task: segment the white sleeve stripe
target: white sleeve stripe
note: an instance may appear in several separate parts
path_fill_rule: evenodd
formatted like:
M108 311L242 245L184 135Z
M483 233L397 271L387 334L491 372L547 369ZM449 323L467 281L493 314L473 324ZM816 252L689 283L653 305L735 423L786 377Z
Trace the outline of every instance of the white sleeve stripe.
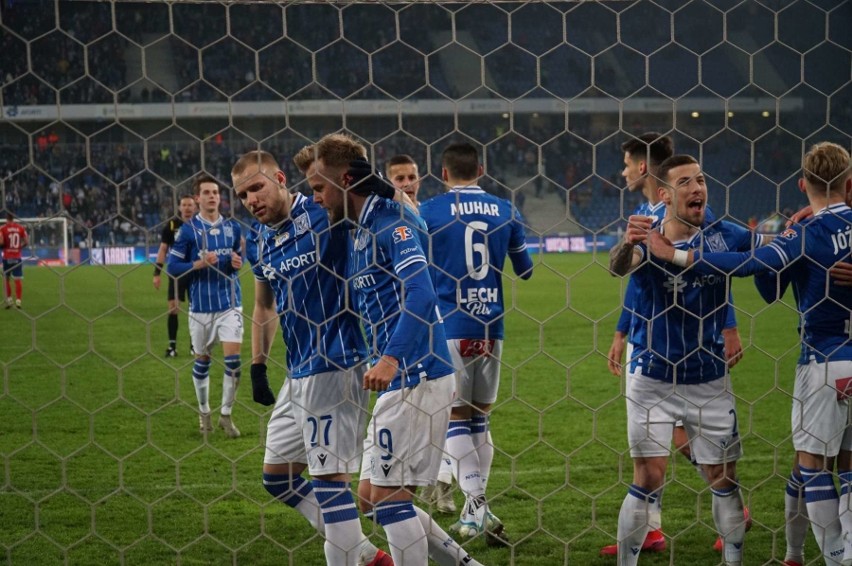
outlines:
M404 269L409 266L413 264L420 263L427 263L424 255L417 255L407 259L399 263L394 266L394 271L398 274Z
M515 248L509 248L508 253L513 253L523 251L527 249L526 243L525 243L520 246Z
M790 262L789 257L783 249L781 249L774 241L767 246L770 250L771 249L777 253L781 259L783 265L787 266Z

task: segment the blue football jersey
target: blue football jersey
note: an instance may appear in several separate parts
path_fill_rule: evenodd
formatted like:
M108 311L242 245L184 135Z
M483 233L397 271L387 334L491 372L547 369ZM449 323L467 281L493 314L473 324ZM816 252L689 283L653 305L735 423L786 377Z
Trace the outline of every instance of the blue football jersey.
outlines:
M648 326L645 322L651 318L651 303L642 300L632 276L631 276L626 287L624 299L624 307L616 329L621 331L627 335L628 342L634 345L647 343L648 338L646 334ZM661 201L654 206L646 201L637 207L633 214L649 216L653 218L653 226L657 227L665 215L665 204ZM727 310L725 329L736 327L735 309L729 306ZM712 225L717 222L711 208L707 207L705 213L705 225ZM729 303L733 306L733 297L729 292Z
M241 306L241 288L237 270L233 270L231 255L233 251L241 255L241 228L238 222L221 216L213 223L197 214L181 226L169 254L168 273L176 277L183 276L189 278L190 312L203 313L220 312ZM206 252L214 252L218 257L217 265L198 270L191 270L192 264Z
M430 243L430 267L438 298L439 310L444 321L446 334L449 339L504 339L503 271L506 255L510 257L516 274L529 278L533 264L527 249L523 218L511 202L492 195L475 186L453 189L424 202L420 208L420 214L428 228Z
M822 210L809 219L784 231L768 245L751 253L737 254L705 253L695 266L699 271L719 270L739 276L761 273L781 273L781 296L787 284L792 285L795 299L801 318L802 349L799 362L803 364L813 360L821 363L827 360L852 360L852 343L850 339L850 322L852 318L852 288L833 284L829 280L828 269L839 261L850 261L850 247L852 243L852 211L846 204L836 204ZM775 298L762 291L764 298L770 300Z
M374 360L383 355L390 355L399 360L400 369L388 389L416 386L421 380L442 377L453 373L443 325L438 317L435 291L429 274L423 241L426 237L418 220L411 211L395 202L373 195L365 201L354 236L348 267L349 277Z
M639 248L647 258L633 273L639 294L648 306L647 314L634 315L645 328L645 340L635 344L631 369L651 378L682 383L701 383L724 377L726 373L724 342L721 332L726 326L728 295L727 277L719 273L701 273L695 269L684 269L648 255L643 243ZM686 250L696 248L708 251L738 251L751 250L754 238L751 232L739 225L723 221L710 224L706 220L701 230L688 240L674 243L676 248Z
M367 348L354 306L347 303L346 265L349 235L346 226L330 227L327 212L304 195L296 194L289 217L278 225L269 227L259 224L246 243L255 278L268 283L274 295L284 341L287 347L287 366L290 378L298 378L351 367L367 359Z

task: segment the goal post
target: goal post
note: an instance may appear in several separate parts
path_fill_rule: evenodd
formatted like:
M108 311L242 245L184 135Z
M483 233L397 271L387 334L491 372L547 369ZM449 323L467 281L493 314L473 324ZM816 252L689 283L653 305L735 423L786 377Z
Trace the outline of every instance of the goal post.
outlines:
M55 216L47 218L16 217L14 221L26 227L28 238L28 244L24 251L23 256L25 263L40 266L67 266L71 260L69 253L68 220L65 216ZM4 218L0 219L0 226L8 221Z

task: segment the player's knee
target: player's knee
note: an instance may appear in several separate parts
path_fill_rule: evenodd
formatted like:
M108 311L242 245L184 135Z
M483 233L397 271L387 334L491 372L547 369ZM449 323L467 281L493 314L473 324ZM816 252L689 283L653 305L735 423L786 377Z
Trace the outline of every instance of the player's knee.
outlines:
M737 485L736 478L736 470L729 464L715 464L711 465L703 465L707 481L711 488L716 489L727 489Z
M371 485L369 481L365 480L360 480L358 486L358 503L360 511L365 515L371 514L373 510L373 505L371 499Z
M262 481L265 489L276 499L292 507L296 507L311 491L311 483L305 479L300 475L293 476L285 474L272 474L264 472Z
M240 355L239 354L235 355L225 356L225 368L226 374L238 380L241 376L241 366Z

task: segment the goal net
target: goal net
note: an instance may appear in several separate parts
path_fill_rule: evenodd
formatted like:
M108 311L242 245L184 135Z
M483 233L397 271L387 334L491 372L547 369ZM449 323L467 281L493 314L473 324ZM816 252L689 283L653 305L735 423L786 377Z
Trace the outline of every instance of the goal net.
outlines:
M626 432L624 380L609 374L607 360L628 279L610 276L608 251L621 238L629 215L646 197L625 187L623 142L650 131L671 135L677 152L692 155L702 164L714 217L765 232L777 232L806 201L797 186L803 152L820 140L852 146L852 0L811 0L339 1L7 0L0 2L0 208L14 212L30 230L29 262L66 268L26 270L23 308L0 311L0 464L0 556L12 564L325 564L322 538L296 511L271 497L260 480L269 410L251 400L249 336L242 349L243 378L232 417L244 434L236 439L200 434L185 302L179 304L176 356L165 355L174 318L169 318L165 276L160 289L152 271L161 235L201 170L221 180L221 211L250 231L250 216L230 189L230 168L244 151L264 149L279 159L291 189L312 192L291 160L299 149L332 132L346 132L363 142L377 168L399 153L410 155L420 168L422 202L443 192L441 152L456 140L474 143L484 167L481 187L510 201L522 214L536 267L529 283L505 271L505 337L500 388L490 421L495 450L487 487L490 508L505 524L509 546L492 547L481 537L458 541L483 564L596 564L602 547L615 544L619 509L634 476ZM785 492L793 458L789 417L800 338L792 299L766 305L747 279L731 283L744 358L731 372L744 455L737 468L742 494L755 522L746 538L746 563L779 563L785 559ZM710 490L690 462L675 454L669 461L662 514L668 564L718 563ZM278 339L268 363L273 390L285 383L285 352ZM225 367L217 345L211 361L211 401L218 398ZM250 329L255 279L242 267L245 327ZM387 551L385 530L364 518L363 532ZM446 531L460 518L424 504ZM821 552L808 534L804 558L815 561ZM458 507L465 502L456 484L451 492Z

